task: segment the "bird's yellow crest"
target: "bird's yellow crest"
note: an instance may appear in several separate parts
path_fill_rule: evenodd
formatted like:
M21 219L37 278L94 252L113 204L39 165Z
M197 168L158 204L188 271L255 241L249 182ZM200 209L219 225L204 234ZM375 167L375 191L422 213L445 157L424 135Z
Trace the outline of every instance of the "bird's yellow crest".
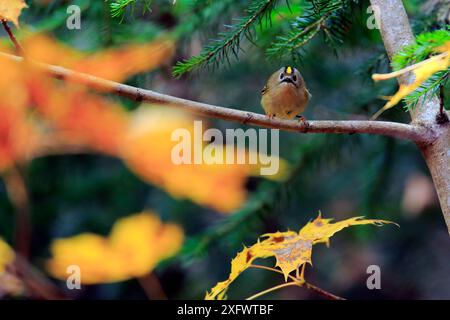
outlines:
M286 66L286 73L288 74L292 74L293 70L292 71L292 67L288 66L287 68Z

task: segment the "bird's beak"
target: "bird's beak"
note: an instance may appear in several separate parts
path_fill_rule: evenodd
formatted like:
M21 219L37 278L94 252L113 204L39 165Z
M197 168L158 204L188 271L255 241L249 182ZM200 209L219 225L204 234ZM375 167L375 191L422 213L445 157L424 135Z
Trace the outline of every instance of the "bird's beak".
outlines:
M284 77L282 81L281 79L281 83L289 83L295 86L296 86L295 82L293 80L291 75L286 75L285 73L285 77Z

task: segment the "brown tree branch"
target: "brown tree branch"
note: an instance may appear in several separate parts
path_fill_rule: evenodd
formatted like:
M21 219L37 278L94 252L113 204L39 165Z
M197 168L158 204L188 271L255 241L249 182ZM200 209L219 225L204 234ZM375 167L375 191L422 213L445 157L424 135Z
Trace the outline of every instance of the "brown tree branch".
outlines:
M267 128L278 129L302 133L322 133L351 134L360 133L389 136L413 141L419 144L426 144L430 143L434 140L434 136L432 132L426 128L419 125L413 125L391 122L362 120L354 121L338 121L332 120L303 122L294 120L270 119L266 115L245 111L212 105L180 98L99 78L91 75L76 72L57 66L37 63L38 66L55 78L83 84L97 90L109 92L121 96L140 102L148 102L168 105L181 108L203 116L221 119L259 126ZM0 57L18 62L22 62L24 58L4 53L0 53Z
M432 99L422 100L411 113L412 123L417 125L424 126L434 133L435 139L432 143L418 144L430 170L439 199L446 224L450 234L450 122L440 123L436 120L440 113L440 104L438 96L434 96ZM386 50L391 59L397 53L405 46L411 44L415 41L404 6L401 0L371 0L371 4L379 9L379 15L376 15L377 20ZM399 84L409 84L413 79L413 74L406 74L399 77ZM448 112L444 111L445 112L448 119Z

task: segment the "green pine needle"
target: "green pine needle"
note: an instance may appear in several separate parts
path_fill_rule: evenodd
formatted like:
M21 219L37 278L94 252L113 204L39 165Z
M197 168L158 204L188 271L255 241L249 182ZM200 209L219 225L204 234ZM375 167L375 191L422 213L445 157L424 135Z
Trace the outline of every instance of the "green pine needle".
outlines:
M110 3L111 16L114 18L119 18L123 17L124 14L126 9L131 6L133 10L137 2L137 0L114 0L114 1ZM150 6L153 0L140 0L143 2L144 6L144 11L147 10L151 11L150 10Z
M204 48L201 54L184 61L176 64L173 70L173 74L175 77L179 77L185 73L193 71L199 68L211 65L217 65L220 61L225 60L229 61L229 55L233 54L237 60L240 49L240 44L243 37L244 36L250 39L252 38L254 24L261 23L266 19L270 20L270 14L275 7L278 0L253 0L246 11L247 15L243 18L237 19L237 24L230 26L225 26L230 30L220 34L220 39L213 42L214 43Z
M289 54L298 54L299 49L315 37L318 33L322 31L325 37L325 41L335 49L337 45L343 42L343 38L351 22L350 18L351 12L349 4L352 1L346 0L309 0L310 4L305 13L302 17L298 17L291 25L292 31L285 36L279 36L273 45L267 51L268 55L277 57Z
M423 33L417 36L415 43L404 48L396 55L394 56L392 64L394 70L399 70L411 65L425 60L430 57L437 48L444 45L446 42L450 41L450 25L445 29ZM425 100L430 99L436 94L442 85L445 85L450 73L450 67L446 70L438 72L431 77L415 90L403 99L405 103L405 108L409 110L413 109L421 99Z
M450 41L450 26L447 26L447 29L439 30L423 33L417 36L415 43L404 48L393 58L392 66L394 70L399 70L404 68L412 64L417 63L424 60L428 58L437 47L443 46L446 42Z

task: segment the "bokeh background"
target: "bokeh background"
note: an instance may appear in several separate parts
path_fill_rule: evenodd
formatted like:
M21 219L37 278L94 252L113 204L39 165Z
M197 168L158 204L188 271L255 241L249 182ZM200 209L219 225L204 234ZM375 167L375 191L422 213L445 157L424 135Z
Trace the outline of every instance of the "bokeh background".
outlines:
M87 232L107 235L116 220L148 208L157 212L163 220L178 223L186 232L186 241L180 253L160 264L154 272L169 299L200 299L217 282L226 279L232 259L243 246L253 244L259 235L280 230L298 230L321 210L324 216L338 220L360 215L394 221L402 227L359 226L345 230L332 238L330 248L320 244L313 251L314 266L307 268L306 277L309 281L335 294L351 299L450 299L450 241L427 167L414 143L378 136L356 135L308 135L280 132L280 154L294 168L288 180L281 183L250 177L247 184L249 196L245 205L232 214L225 215L185 200L175 199L164 191L141 180L120 161L106 156L88 154L44 157L35 160L25 168L32 206L32 236L31 263L45 273L45 260L50 257L49 247L52 240ZM266 46L277 33L288 29L287 18L302 13L302 1L290 1L292 13L283 2L272 15L273 24L256 30L257 46L243 40L239 59L175 79L171 73L175 62L196 54L234 18L241 16L249 1L200 1L178 0L174 6L171 1L157 0L150 4L150 12L138 4L133 11L127 10L122 18L112 18L108 2L102 1L27 1L29 8L22 13L19 37L38 32L44 32L75 48L89 52L133 42L146 42L164 34L177 35L177 52L171 63L153 72L132 77L127 83L176 96L243 110L261 112L260 91L269 75L283 65L294 65L301 71L313 96L305 116L309 119L367 119L385 103L378 97L394 94L396 82L374 83L369 76L375 72L388 72L389 66L378 31L366 28L368 2L362 1L342 44L334 51L319 36L306 46L300 61L289 58L270 60L264 54ZM116 283L85 286L81 290L67 291L64 282L52 279L69 297L77 299L147 299L145 292L136 279ZM248 270L232 285L229 298L243 298L281 282L281 276L262 270ZM14 210L8 199L4 185L0 183L0 235L11 244L14 238ZM431 28L438 18L425 12L424 1L404 1L416 33ZM314 299L322 297L301 288L288 288L265 296L278 299ZM77 4L82 10L82 30L69 30L65 27L67 6ZM368 290L366 286L368 265L377 265L381 267L382 290ZM399 106L383 114L381 119L409 122L409 115ZM246 127L235 123L210 119L210 125L220 129ZM139 104L115 97L125 109L134 110ZM8 41L5 33L1 33L4 43Z

